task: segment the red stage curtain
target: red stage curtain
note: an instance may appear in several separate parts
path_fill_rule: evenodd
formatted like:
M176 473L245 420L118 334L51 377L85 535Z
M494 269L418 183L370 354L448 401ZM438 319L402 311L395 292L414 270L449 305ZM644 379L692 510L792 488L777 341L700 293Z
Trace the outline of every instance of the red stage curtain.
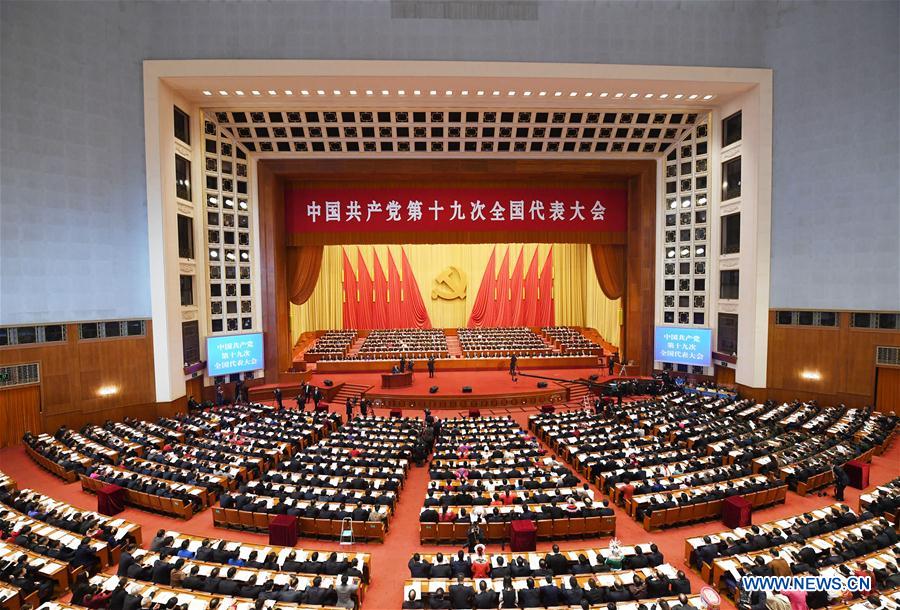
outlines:
M538 321L539 288L538 271L538 249L535 248L524 282L524 290L525 294L523 320L519 324L526 326L539 326Z
M616 245L591 244L591 252L596 276L603 292L610 300L620 299L624 295L625 279L625 246Z
M388 309L387 316L389 328L402 328L402 313L401 308L402 300L402 285L400 275L390 250L388 250L388 275L389 297L390 303Z
M309 299L315 287L320 273L324 249L322 245L308 245L304 246L293 246L287 248L287 285L289 300L296 305L301 305Z
M552 289L553 282L552 259L553 252L551 247L542 269L539 280L540 284L540 303L538 313L538 320L536 326L542 327L555 325L555 310Z
M403 273L404 299L404 309L408 316L404 321L407 327L424 328L431 328L430 318L426 309L416 280L406 255L405 250L401 249Z
M520 251L510 279L511 284L510 289L510 302L507 312L505 326L520 326L524 325L523 316L524 307L523 306L523 260L524 248Z
M496 246L492 251L485 269L481 282L470 316L467 327L472 328L480 328L488 326L485 322L487 314L493 309L493 299L495 263L496 253Z
M343 278L344 290L343 313L343 327L346 329L356 329L360 328L357 316L358 298L357 296L358 292L357 280L348 257L346 250L342 247L343 261Z

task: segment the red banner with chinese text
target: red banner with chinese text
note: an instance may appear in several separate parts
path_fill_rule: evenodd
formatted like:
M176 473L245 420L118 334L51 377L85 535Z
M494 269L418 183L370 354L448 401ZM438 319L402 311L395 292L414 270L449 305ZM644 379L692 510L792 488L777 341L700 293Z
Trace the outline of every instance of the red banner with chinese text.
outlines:
M371 232L408 231L417 232L473 231L563 231L624 232L626 228L627 193L624 189L565 188L544 187L436 188L410 187L349 188L294 188L286 190L285 218L287 230L292 233L362 231Z

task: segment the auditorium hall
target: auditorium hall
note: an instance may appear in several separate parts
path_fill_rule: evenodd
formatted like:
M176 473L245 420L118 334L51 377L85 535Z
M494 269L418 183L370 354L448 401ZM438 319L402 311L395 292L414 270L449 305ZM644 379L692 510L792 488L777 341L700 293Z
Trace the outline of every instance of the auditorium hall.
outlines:
M181 0L1 0L0 19L0 610L900 610L900 0L648 0L640 2L577 0Z

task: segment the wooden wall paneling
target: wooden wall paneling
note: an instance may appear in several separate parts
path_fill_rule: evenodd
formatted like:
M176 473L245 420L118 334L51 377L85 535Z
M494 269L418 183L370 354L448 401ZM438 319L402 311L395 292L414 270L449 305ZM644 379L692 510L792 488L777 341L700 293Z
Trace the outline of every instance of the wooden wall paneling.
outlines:
M877 383L875 407L880 412L887 413L900 411L900 368L894 367L876 367Z
M40 413L41 399L41 390L39 384L33 385L0 389L0 448L18 444L26 430L36 434L43 431Z
M89 422L101 422L107 419L120 419L126 416L153 418L156 412L151 323L146 321L146 336L88 340L78 340L78 324L67 325L67 342L0 348L0 365L39 362L41 374L40 400L43 431L53 432L62 424L75 428ZM98 389L104 386L115 386L119 391L109 396L98 396Z
M798 399L805 400L817 400L822 404L830 405L842 403L854 407L874 405L875 399L875 355L877 346L900 346L900 332L850 328L850 314L844 311L839 314L838 328L776 325L774 309L769 316L769 342L767 371L768 387L761 393L751 394L756 398L768 398L779 401ZM823 377L819 380L804 379L801 374L805 371L817 372Z

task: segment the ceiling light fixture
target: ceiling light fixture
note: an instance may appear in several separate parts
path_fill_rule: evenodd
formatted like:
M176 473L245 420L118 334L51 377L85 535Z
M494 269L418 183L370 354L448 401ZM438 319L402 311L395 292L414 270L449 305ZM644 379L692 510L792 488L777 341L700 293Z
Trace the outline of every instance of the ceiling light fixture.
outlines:
M644 95L645 99L648 99L653 98L654 94L650 93Z
M224 96L228 96L228 92L224 90L220 90L219 93L219 95Z
M211 96L212 94L212 92L208 90L204 90L203 92L202 90L203 95L207 96Z
M235 93L238 96L245 96L244 91L240 90L236 90Z
M516 94L516 92L514 91L508 91L508 96L515 96Z
M349 90L349 94L352 96L356 96L358 92L356 91L358 90Z
M446 90L445 93L446 96L451 96L453 95L453 91L451 90Z
M665 93L664 94L660 94L659 97L661 99L665 99L669 97L669 94Z
M691 94L688 99L693 100L698 98L698 95L696 94Z
M381 93L384 96L388 96L390 93L390 91L388 90L382 90Z
M323 96L325 95L325 91L323 90L317 90L316 92L318 96Z
M261 95L261 94L259 90L252 90L251 93L252 95L257 96Z
M712 99L715 96L708 94L704 96L703 99L706 100Z
M601 98L604 98L608 96L608 92L601 92L600 95Z
M333 90L333 94L336 96L340 96L342 94L341 90Z
M435 96L437 95L437 91L435 90L430 90L428 95Z
M494 90L492 93L493 96L498 96L500 95L500 91L498 90Z
M593 95L593 93L591 92L587 92L583 95L585 95L585 97L592 97Z
M477 96L483 96L485 93L485 91L483 90L478 90L476 93Z
M683 94L676 94L674 97L674 99L680 99L684 97Z
M570 98L571 97L574 97L578 95L578 93L574 91L573 91L569 93Z
M624 93L618 92L620 93L616 93L614 97L617 98L622 98L624 95Z
M365 93L366 95L370 96L374 94L373 90L366 90Z
M460 93L460 95L464 96L468 96L469 92L468 90L462 90Z
M403 89L399 90L398 89L397 94L400 96L405 96L405 90L401 90Z
M532 95L532 92L530 91L524 91L522 95L527 97Z
M822 376L820 372L816 371L811 371L807 370L800 373L800 377L807 380L821 380Z
M558 97L562 95L562 92L560 91L555 91L554 94L554 96Z
M293 91L291 90L285 90L284 93L289 96L293 95Z
M413 94L416 96L420 96L422 91L417 89L413 91Z
M268 90L267 94L268 93L271 96L275 96L277 95L277 91L273 90Z
M629 96L629 98L636 98L640 95L637 93L631 93Z

